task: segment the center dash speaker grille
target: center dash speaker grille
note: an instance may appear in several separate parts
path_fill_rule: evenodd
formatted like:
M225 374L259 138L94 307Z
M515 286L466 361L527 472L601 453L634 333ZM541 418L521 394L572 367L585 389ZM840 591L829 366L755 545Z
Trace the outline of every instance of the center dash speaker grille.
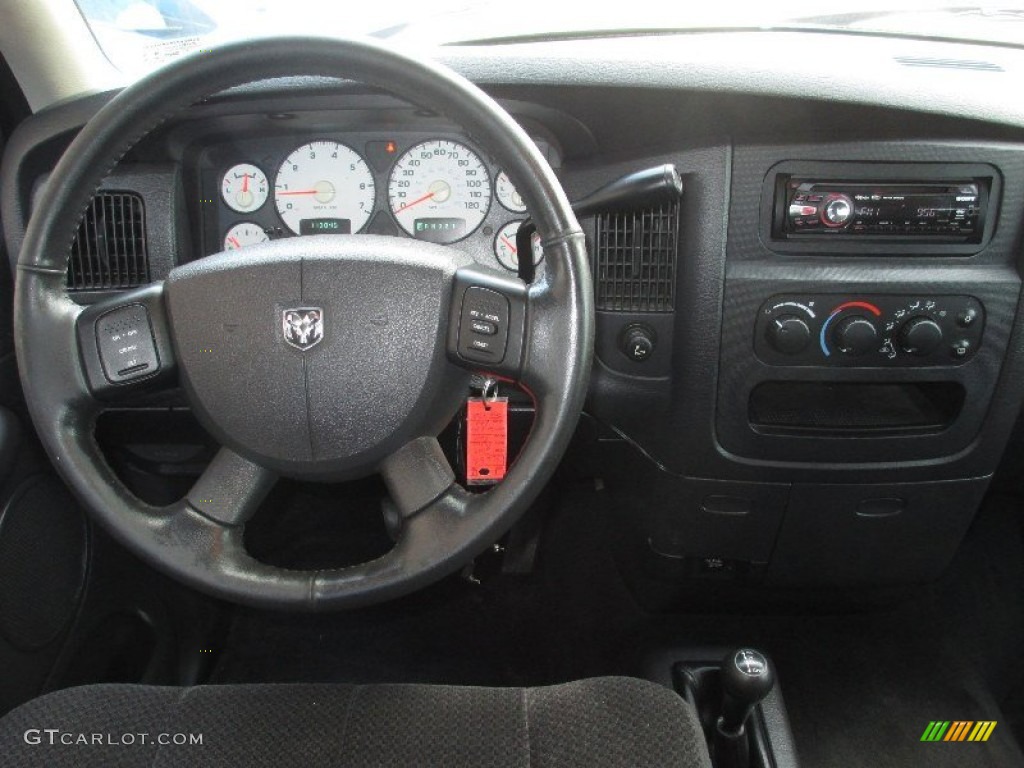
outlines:
M134 288L149 282L149 269L146 236L145 208L141 195L125 192L100 192L95 196L84 214L70 251L67 277L68 290L112 290Z
M594 279L596 291L596 306L598 310L617 312L672 312L674 308L674 294L679 223L679 209L677 203L661 207L624 214L605 214L597 217Z

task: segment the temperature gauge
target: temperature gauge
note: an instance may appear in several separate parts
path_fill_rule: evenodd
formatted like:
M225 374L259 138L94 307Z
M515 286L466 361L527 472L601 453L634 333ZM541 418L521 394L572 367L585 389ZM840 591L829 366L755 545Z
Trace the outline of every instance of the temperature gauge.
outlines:
M233 166L227 171L222 180L221 191L224 202L233 210L244 213L254 211L260 208L267 200L269 188L267 176L257 166L246 163Z
M241 222L231 227L225 235L223 245L225 251L237 250L252 245L268 241L269 237L262 227L254 223L248 222Z
M507 174L502 170L496 178L495 187L496 196L500 204L507 209L515 213L524 213L527 208L525 203Z
M500 228L494 239L494 253L500 264L507 269L514 272L518 271L518 259L516 241L517 232L522 222L518 221L512 221ZM539 233L534 232L531 239L534 265L539 264L543 257Z

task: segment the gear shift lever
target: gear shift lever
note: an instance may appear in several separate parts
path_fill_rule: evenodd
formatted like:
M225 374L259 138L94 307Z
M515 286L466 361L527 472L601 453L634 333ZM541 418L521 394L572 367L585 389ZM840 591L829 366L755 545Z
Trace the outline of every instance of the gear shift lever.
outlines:
M722 663L721 680L723 695L722 712L716 723L714 738L715 768L750 768L750 754L747 724L753 709L768 695L774 684L774 673L768 660L762 653L750 648L741 648L728 653Z

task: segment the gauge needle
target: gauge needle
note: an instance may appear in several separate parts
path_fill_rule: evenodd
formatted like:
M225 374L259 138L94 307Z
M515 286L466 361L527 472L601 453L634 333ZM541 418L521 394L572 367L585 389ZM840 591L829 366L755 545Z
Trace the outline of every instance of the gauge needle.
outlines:
M248 192L248 187L250 175L248 174L243 174L243 184L242 191L243 193Z
M503 234L501 237L502 242L510 249L513 254L517 254L517 249L513 243L506 237Z
M431 198L437 193L432 191L409 203L402 205L395 212L396 214L404 211L410 208Z
M235 247L240 249L241 245L239 241L238 241L236 237L230 237L228 238L229 242L233 243Z
M313 195L317 193L317 189L308 189L310 190L286 191L282 191L275 193L279 196L309 195Z

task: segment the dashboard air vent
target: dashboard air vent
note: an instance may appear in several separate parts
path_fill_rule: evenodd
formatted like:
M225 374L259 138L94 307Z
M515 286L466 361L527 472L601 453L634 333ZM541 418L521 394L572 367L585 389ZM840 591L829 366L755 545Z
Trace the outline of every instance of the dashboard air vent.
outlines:
M148 256L147 252L144 203L139 194L124 192L101 192L96 195L85 212L70 250L67 280L68 290L104 290L133 288L149 282Z
M674 308L675 271L679 222L678 205L672 205L625 214L605 214L597 217L594 279L596 288L596 306L598 310L620 312L671 312Z

